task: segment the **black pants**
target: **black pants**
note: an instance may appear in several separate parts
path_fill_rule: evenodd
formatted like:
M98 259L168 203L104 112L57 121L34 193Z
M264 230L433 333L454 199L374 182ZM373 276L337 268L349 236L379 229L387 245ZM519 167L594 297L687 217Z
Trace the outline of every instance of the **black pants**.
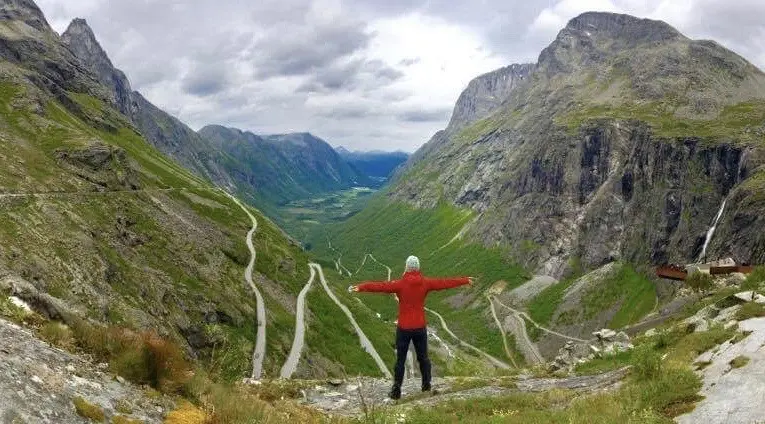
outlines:
M405 366L410 342L414 344L417 358L422 378L422 388L430 388L431 380L431 364L428 357L427 346L428 342L427 337L427 328L408 330L397 328L396 335L396 341L397 359L395 367L394 386L400 388L403 382Z

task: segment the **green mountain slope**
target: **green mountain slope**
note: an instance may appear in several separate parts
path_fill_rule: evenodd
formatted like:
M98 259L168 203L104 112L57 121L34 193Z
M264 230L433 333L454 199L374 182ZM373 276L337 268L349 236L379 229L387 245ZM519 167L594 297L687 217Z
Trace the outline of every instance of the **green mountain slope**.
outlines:
M198 133L217 149L235 159L236 165L227 167L237 180L244 179L243 183L252 187L257 196L251 199L257 203L260 199L268 205L282 205L294 200L308 198L318 194L341 190L357 186L366 186L371 182L367 176L346 162L324 141L307 133L259 136L252 133L216 125L210 125L201 129Z

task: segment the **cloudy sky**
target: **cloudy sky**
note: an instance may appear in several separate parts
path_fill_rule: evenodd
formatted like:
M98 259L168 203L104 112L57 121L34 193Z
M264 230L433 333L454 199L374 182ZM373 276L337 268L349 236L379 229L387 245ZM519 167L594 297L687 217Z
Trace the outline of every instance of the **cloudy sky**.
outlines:
M477 75L512 63L532 62L569 19L587 10L614 11L665 20L693 38L713 38L765 69L765 0L756 0L248 0L36 0L56 30L62 33L73 17L85 17L115 64L126 72L134 88L196 130L211 122L263 133L309 131L334 144L362 150L376 149L413 151L447 123L456 98L469 81Z

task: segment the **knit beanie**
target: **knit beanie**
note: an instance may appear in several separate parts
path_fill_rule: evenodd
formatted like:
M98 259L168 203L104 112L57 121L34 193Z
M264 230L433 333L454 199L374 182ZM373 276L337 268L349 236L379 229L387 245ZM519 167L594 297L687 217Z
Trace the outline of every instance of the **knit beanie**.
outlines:
M405 267L406 272L415 271L419 271L420 267L420 263L418 257L414 256L409 256L406 261L406 269Z

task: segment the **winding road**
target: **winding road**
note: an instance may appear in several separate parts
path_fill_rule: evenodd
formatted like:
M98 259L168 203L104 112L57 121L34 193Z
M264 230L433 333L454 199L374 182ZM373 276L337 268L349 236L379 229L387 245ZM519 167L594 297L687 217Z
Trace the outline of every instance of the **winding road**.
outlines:
M487 300L489 301L492 315L495 322L498 327L502 337L503 345L506 355L511 361L514 367L517 368L517 365L515 361L512 353L509 347L507 340L507 336L504 328L501 322L498 317L494 304L491 297L487 296Z
M329 287L324 276L321 266L315 263L311 263L308 265L318 273L321 284L328 295L346 315L354 328L359 338L362 347L374 360L383 375L388 378L392 378L392 375L374 347L371 342L359 326L348 307L343 304L332 291Z
M235 197L229 193L225 192L248 216L251 220L252 226L246 237L246 243L251 255L250 260L244 274L246 280L256 297L256 306L257 326L256 343L252 358L252 371L251 378L257 380L261 378L266 346L266 315L264 303L262 296L252 278L256 257L256 252L253 242L253 236L257 229L258 223L256 219L244 205Z
M429 308L425 308L427 311L432 313L438 317L440 321L442 328L456 340L462 346L474 351L475 352L489 360L492 364L499 368L504 369L510 369L511 366L487 353L457 337L448 327L443 317L437 312Z
M537 328L542 331L565 339L585 343L589 343L595 339L586 340L574 337L569 336L555 331L542 326L537 323L526 313L522 311L517 310L507 305L496 299L495 299L499 305L500 305L511 311L511 312L519 318L524 318ZM525 322L524 325L524 334L526 333L525 328Z
M297 299L295 332L292 346L289 355L281 369L279 377L287 379L291 378L297 368L302 352L304 344L305 328L305 298L312 285L316 275L315 269L309 266L310 274L309 280L299 294Z

